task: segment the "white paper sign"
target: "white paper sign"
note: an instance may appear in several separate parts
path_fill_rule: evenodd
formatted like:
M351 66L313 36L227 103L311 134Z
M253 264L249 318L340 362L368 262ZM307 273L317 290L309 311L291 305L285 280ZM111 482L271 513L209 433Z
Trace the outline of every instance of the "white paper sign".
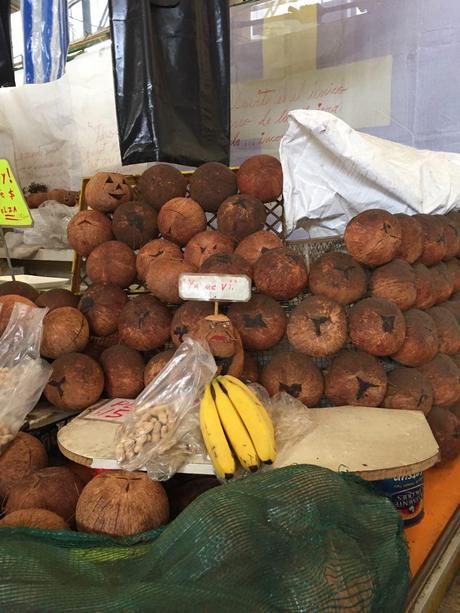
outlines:
M248 302L251 296L251 280L245 275L223 275L191 273L182 273L179 278L179 296L184 300L209 301L217 301Z
M88 412L83 418L84 419L98 420L123 423L127 416L131 411L135 401L131 399L123 399L117 398L108 401L97 408L93 411Z

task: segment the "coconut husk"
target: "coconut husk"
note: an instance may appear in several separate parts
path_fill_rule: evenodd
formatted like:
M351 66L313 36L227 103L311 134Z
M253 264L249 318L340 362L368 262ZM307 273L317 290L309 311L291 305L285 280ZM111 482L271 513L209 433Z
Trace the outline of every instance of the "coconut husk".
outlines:
M260 154L251 157L244 161L237 173L237 182L238 188L241 193L251 195L266 203L274 201L281 195L283 187L283 176L282 167L280 161L272 155Z
M216 162L208 162L201 165L193 174L190 180L190 194L191 198L198 202L205 211L216 212L220 204L228 197L237 193L238 189L235 173L223 164Z
M413 306L416 300L417 293L415 281L415 274L410 264L404 260L400 259L396 259L376 269L372 273L370 280L370 290L372 295L378 298L382 298L394 303L403 311L407 310Z
M442 464L455 460L460 454L460 418L453 412L444 408L434 406L427 419L440 450Z
M419 214L414 217L421 223L423 232L423 250L420 258L420 262L428 266L439 263L446 255L447 250L446 245L446 230L445 225L441 219L437 216L425 214Z
M395 258L401 245L402 235L401 225L397 217L381 209L370 209L358 214L348 222L343 236L348 253L359 262L371 266L377 266L385 264Z
M134 349L123 345L116 345L105 350L100 357L100 363L104 372L105 380L105 392L108 398L136 398L144 387L144 361L141 354Z
M148 270L151 264L162 258L183 260L183 255L179 246L172 242L164 239L154 239L146 244L140 249L136 258L136 267L139 278L144 282Z
M446 354L451 355L460 351L460 325L457 321L454 314L450 310L440 306L430 308L427 312L432 318L436 327L437 332L439 339L439 351Z
M191 198L177 197L170 200L163 205L158 215L158 228L161 234L164 238L182 246L186 245L192 237L206 229L206 216L204 211L198 203Z
M280 305L273 299L267 296L260 294L254 294L248 303L235 303L230 306L228 310L228 315L240 334L244 348L249 351L264 351L271 348L281 341L285 333L287 324L287 319L284 311Z
M268 251L261 255L254 267L254 281L258 291L277 300L291 300L303 292L307 286L308 278L308 274L304 260L301 256L288 249L282 248Z
M455 404L460 399L460 370L452 359L447 354L439 353L433 360L419 367L418 370L429 379L433 390L433 400L434 404L442 407L448 407Z
M104 213L94 210L90 210L79 211L70 221L67 227L67 236L69 244L76 253L83 257L87 257L95 247L105 242L113 239L112 226L111 221Z
M161 371L171 359L175 353L174 349L161 352L154 356L150 359L145 367L144 372L144 385L146 386L152 381L156 378Z
M118 328L121 342L139 351L148 351L156 349L160 347L168 340L170 331L171 319L171 315L167 308L154 297L150 295L138 295L127 303L123 309L119 317Z
M405 319L400 309L393 303L383 299L375 298L367 298L356 303L349 312L349 332L352 342L361 350L373 355L380 356L392 355L400 349L404 341L406 329Z
M179 278L181 274L188 273L193 273L197 271L196 267L192 264L183 260L162 258L150 264L146 274L146 284L152 295L167 304L178 304L182 301L179 295Z
M43 444L35 437L29 434L20 431L0 455L0 500L3 501L9 490L15 484L36 471L46 467L48 460L47 452Z
M265 230L260 230L244 238L238 245L235 250L235 254L243 258L253 266L255 265L261 255L267 251L274 249L283 248L283 241L275 234L271 231Z
M395 215L399 221L401 226L401 244L397 252L396 257L400 258L411 264L420 258L423 250L423 230L420 221L413 216L400 213Z
M36 300L36 305L42 308L47 307L49 312L57 308L69 306L68 307L77 308L79 300L78 296L74 295L71 291L60 288L56 288L41 293Z
M445 263L440 263L440 264L433 266L428 269L430 273L433 290L435 297L435 304L439 304L449 299L454 290L454 276L451 271Z
M415 368L398 367L387 374L388 383L385 397L382 406L393 409L410 410L417 410L422 411L426 416L430 411L433 404L433 391L430 381Z
M117 331L119 315L128 301L127 295L121 288L116 285L103 283L97 283L89 287L83 294L78 305L79 310L84 314L88 322L91 334L102 337L111 335Z
M187 179L182 173L173 166L166 164L155 164L142 173L138 182L137 187L142 200L158 210L167 202L173 198L185 196L187 187Z
M367 275L363 267L353 258L350 255L339 252L330 252L325 254L311 264L310 269L309 288L312 293L318 295L322 295L340 304L351 304L362 298L366 292L367 286Z
M236 242L240 241L251 234L263 229L266 221L267 213L265 206L257 197L245 193L242 193L231 196L223 201L218 210L217 215L217 223L219 231L228 236Z
M421 309L427 309L434 305L437 297L432 283L433 279L429 269L423 264L417 261L413 266L415 276L416 294L416 299L414 307Z
M92 283L107 283L116 285L122 288L127 288L136 280L136 257L134 251L124 243L117 241L107 241L94 248L89 255L86 262L86 272Z
M30 300L19 295L7 294L9 295L0 296L0 336L2 335L6 328L8 324L13 310L16 303L20 303L33 308L37 308L35 304Z
M207 302L189 301L190 302L185 302L175 311L172 319L170 332L172 341L177 348L180 345L185 337L199 321L214 312L214 307L212 303Z
M404 313L406 325L406 330L403 345L392 357L395 360L406 366L418 366L432 360L438 352L440 343L436 325L432 317L427 313L418 309L410 309Z
M136 201L122 203L116 210L113 216L112 223L112 229L116 239L127 244L130 248L134 250L138 249L156 237L158 233L157 224L157 213L152 207L142 202Z
M73 307L61 307L55 309L46 315L43 321L43 330L41 346L41 356L48 358L55 359L64 354L72 352L80 352L84 350L89 340L89 327L88 322L83 314L77 309Z
M40 293L32 286L24 282L16 281L8 281L0 283L0 296L12 295L19 296L23 297L32 302L36 301Z
M0 528L29 528L53 530L68 530L69 526L65 520L57 514L45 509L37 508L30 508L22 510L18 510L10 513L0 520Z
M204 232L200 232L190 239L185 248L184 255L184 260L198 268L210 257L217 254L233 254L234 250L234 244L231 238L215 230L205 230Z

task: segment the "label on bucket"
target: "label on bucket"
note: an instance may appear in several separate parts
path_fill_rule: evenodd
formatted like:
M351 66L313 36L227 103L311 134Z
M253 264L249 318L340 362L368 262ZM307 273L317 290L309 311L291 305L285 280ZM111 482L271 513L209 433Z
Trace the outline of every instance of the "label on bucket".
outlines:
M394 505L401 515L405 525L409 526L419 522L423 517L423 473L416 473L416 474L378 481L374 483L379 489L390 497Z

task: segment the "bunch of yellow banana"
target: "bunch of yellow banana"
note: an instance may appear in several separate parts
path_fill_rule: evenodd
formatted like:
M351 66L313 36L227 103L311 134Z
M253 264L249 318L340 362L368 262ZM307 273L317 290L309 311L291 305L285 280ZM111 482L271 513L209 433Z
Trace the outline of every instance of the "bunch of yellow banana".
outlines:
M200 425L205 445L218 477L225 479L230 479L236 471L235 455L243 468L252 472L256 471L262 463L270 464L274 461L276 454L273 424L266 410L257 397L244 383L232 376L228 375L218 377L206 387L200 407Z

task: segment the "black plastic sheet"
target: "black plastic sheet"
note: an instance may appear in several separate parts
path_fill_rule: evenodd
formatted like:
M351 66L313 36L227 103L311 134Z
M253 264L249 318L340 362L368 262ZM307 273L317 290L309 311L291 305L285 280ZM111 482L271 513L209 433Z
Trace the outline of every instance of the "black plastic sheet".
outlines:
M0 87L6 87L15 85L14 73L11 46L10 23L10 4L9 0L0 0Z
M121 157L124 165L143 162L160 161L193 166L209 161L229 162L230 126L229 12L228 0L110 0L114 67L115 93Z

